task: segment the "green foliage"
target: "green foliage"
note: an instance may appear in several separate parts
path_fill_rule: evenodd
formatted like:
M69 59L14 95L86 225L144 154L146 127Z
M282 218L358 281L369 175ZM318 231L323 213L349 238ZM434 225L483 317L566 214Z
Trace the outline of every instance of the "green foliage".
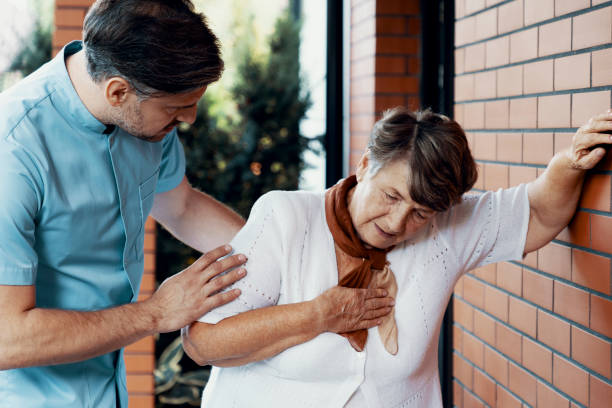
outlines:
M278 189L297 190L300 174L305 165L301 154L310 147L307 139L300 134L299 125L310 105L310 95L303 91L299 63L299 24L286 13L277 20L274 33L269 39L269 54L257 55L252 49L252 42L246 40L233 50L239 54L236 81L231 94L237 106L237 117L224 115L215 108L224 104L208 93L199 104L195 123L191 126L183 124L178 129L184 146L187 164L186 174L191 184L233 208L246 218L256 198L268 191ZM161 349L172 340L160 358L156 375L156 392L158 396L158 408L198 405L200 393L209 375L209 370L188 371L195 365L187 357L183 358L176 332L161 336L157 346ZM199 254L175 240L168 232L160 228L157 249L157 277L159 281L183 269L194 261Z
M34 28L30 35L26 40L23 46L13 60L9 68L10 71L16 71L21 72L22 76L26 76L33 72L45 63L51 59L52 53L52 27L50 22L45 22L39 13L34 23Z

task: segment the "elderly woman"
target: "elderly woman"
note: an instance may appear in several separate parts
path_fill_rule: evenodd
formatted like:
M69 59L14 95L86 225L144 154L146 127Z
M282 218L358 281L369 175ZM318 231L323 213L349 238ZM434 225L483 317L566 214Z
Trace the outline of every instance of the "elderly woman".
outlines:
M478 175L464 132L455 121L429 111L413 113L400 107L385 113L374 127L367 150L359 162L355 176L348 177L324 193L273 191L261 197L254 206L248 222L231 243L236 251L247 255L247 277L233 285L242 291L239 299L212 311L183 332L184 348L197 363L215 365L203 396L204 407L441 407L438 373L437 344L443 314L457 280L468 270L493 262L518 260L552 240L573 216L580 194L585 170L593 167L606 153L600 145L611 144L612 112L596 117L576 133L572 148L555 156L542 176L530 184L478 195L463 196L474 184Z

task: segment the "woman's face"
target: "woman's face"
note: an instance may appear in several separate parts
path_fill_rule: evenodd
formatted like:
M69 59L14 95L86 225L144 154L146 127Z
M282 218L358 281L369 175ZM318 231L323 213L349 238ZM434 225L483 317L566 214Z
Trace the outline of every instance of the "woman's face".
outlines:
M362 157L356 172L358 183L350 194L349 199L349 211L354 226L359 236L363 242L373 247L383 249L400 243L415 236L428 222L436 214L433 210L415 203L411 198L408 191L409 181L408 167L401 161L397 160L385 165L374 174L368 173L369 161L367 153Z

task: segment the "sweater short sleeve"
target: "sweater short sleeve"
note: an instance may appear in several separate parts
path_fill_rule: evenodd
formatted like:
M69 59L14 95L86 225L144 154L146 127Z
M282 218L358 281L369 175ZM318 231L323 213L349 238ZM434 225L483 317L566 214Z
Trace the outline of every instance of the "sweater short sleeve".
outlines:
M512 188L489 192L479 195L468 195L463 198L462 202L451 208L441 220L441 229L449 247L453 249L464 272L488 264L497 262L522 259L527 233L530 212L527 191L527 185L523 184Z
M269 192L256 201L247 222L230 243L234 253L242 253L247 257L247 261L244 265L247 271L246 276L229 287L225 290L236 288L241 289L241 294L236 300L212 310L198 320L198 321L213 324L231 316L254 309L275 305L279 299L281 284L281 262L283 250L282 239L282 232L279 227L278 200L282 198L282 192Z
M178 137L176 130L174 130L162 140L163 146L162 156L159 175L156 189L156 193L162 193L173 189L181 182L185 174L185 156L183 147Z

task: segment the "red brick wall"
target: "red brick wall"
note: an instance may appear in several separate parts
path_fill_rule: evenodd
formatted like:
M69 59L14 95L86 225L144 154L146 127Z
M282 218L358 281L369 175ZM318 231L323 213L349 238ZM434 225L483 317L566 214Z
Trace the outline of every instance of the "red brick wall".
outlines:
M154 404L154 387L153 372L155 364L154 348L155 344L154 339L151 335L125 348L125 357L127 373L127 381L129 396L129 407L134 408L152 408ZM83 21L86 11L94 0L55 0L55 29L53 35L53 52L54 56L67 43L73 40L81 39ZM145 265L139 300L143 299L151 295L155 288L155 223L153 219L147 219L145 231Z
M420 27L419 0L351 0L350 89L350 147L349 170L352 174L367 144L367 140L373 125L383 110L399 105L418 107L419 79L420 65L419 60Z
M588 176L579 209L572 223L550 244L519 262L501 263L476 270L463 278L454 290L454 404L459 407L608 407L612 406L612 306L611 283L612 233L611 193L612 154L608 154L606 161ZM481 167L476 190L492 190L530 181L542 172L554 153L568 146L572 133L592 115L611 107L612 71L612 2L598 0L455 0L456 9L455 42L455 118L466 128L473 152Z

